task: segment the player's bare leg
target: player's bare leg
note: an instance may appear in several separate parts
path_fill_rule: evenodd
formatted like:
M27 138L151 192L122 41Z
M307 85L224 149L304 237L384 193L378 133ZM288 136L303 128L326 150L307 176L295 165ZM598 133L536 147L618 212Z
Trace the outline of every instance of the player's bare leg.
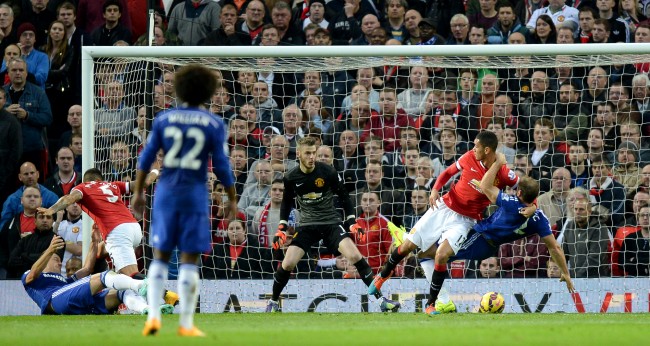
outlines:
M180 298L180 325L177 333L181 336L201 337L206 335L194 326L193 318L198 300L199 292L198 288L200 279L197 263L198 263L200 254L181 253L180 260L181 264L179 268L178 286L178 290Z
M362 281L369 287L373 284L373 275L372 270L365 259L363 257L354 243L350 238L343 238L339 244L338 251L350 261L356 268ZM390 300L384 297L380 290L378 290L372 294L380 301L380 307L383 312L392 311L397 311L401 306L398 302Z
M154 259L149 267L147 300L148 304L148 316L142 333L144 336L155 335L161 327L161 313L158 307L160 304L160 297L163 295L165 283L168 275L168 264L170 257L170 253L154 249Z
M274 280L272 292L272 296L267 305L266 312L276 312L280 311L279 298L282 291L288 282L291 273L299 261L304 255L305 253L303 249L297 246L290 245L287 249L284 259L279 267L274 274Z
M396 266L410 253L417 248L416 244L415 244L408 239L404 239L404 242L398 247L392 251L380 272L374 279L368 287L368 293L373 295L379 292L382 286L391 276Z

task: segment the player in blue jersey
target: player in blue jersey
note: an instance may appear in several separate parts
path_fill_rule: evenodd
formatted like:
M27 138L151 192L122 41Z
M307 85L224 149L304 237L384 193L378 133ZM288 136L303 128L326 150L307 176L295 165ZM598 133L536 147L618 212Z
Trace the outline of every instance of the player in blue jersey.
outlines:
M569 274L564 253L552 234L549 221L542 211L538 209L529 219L523 216L521 211L526 207L533 204L538 195L539 189L538 182L527 176L521 177L515 197L505 193L498 188L495 181L497 173L506 162L505 155L498 153L496 162L490 168L482 179L478 187L488 199L499 207L496 212L472 227L466 239L458 246L459 250L456 254L448 243L443 244L437 249L434 261L434 271L430 287L430 297L427 305L435 303L447 274L447 262L451 259L463 259L482 260L495 255L500 245L537 233L547 247L552 258L559 266L561 273L560 281L565 281L568 291L573 293L574 287ZM445 309L436 308L436 313L445 312Z
M164 152L162 171L156 189L153 204L151 235L154 249L154 259L149 268L148 297L161 296L168 273L168 264L172 250L177 247L181 252L178 282L178 291L180 299L180 325L177 333L182 336L205 336L202 332L194 326L193 315L198 299L199 272L197 266L200 254L210 249L209 200L207 185L208 162L211 158L215 174L226 189L229 200L229 216L233 217L237 212L236 195L233 176L227 153L226 139L226 128L220 119L207 111L203 104L208 103L216 88L217 82L212 71L200 65L188 65L176 72L174 89L183 106L160 113L154 121L149 139L140 156L132 200L135 213L142 213L145 205L143 193L145 178L160 149ZM154 335L161 327L160 313L155 309L151 309L142 335ZM154 306L155 300L149 299L149 306Z
M137 312L145 312L147 308L147 301L135 291L144 291L144 282L113 271L107 271L89 276L93 269L97 252L97 244L102 240L98 232L93 232L91 246L84 266L69 278L61 276L61 260L65 243L61 237L54 236L49 246L29 270L23 274L21 280L28 295L39 307L42 314L80 315L87 314L110 314L117 310L118 306L123 303L130 309ZM174 306L166 304L165 309L172 311Z

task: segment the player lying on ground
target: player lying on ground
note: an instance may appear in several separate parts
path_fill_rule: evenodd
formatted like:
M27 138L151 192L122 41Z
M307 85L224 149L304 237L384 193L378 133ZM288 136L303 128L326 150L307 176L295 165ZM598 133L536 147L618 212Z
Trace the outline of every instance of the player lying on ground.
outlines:
M284 191L280 214L280 222L273 244L274 249L280 249L287 240L287 236L292 237L283 261L275 272L271 298L267 305L266 312L276 312L280 310L279 303L280 294L288 282L291 273L299 261L312 246L322 240L324 245L333 253L345 256L349 262L354 264L363 282L368 286L372 281L372 270L350 237L350 228L356 220L350 198L341 178L333 167L321 162L316 162L316 143L314 137L305 137L298 140L297 151L299 166L288 172L284 177ZM376 290L373 294L380 302L380 310L385 311L395 311L401 307L399 303L383 297L380 291ZM294 232L289 229L287 221L290 212L294 207L294 201L301 214L300 226ZM337 194L347 216L344 223L333 204L334 194Z
M547 247L552 258L560 268L561 274L560 281L565 281L569 292L574 292L574 287L569 275L564 253L552 234L548 219L541 210L536 210L532 217L527 218L520 213L522 209L531 206L537 197L539 190L539 183L529 177L525 176L520 179L516 196L510 196L494 185L496 174L506 162L505 156L499 153L495 162L486 173L478 186L488 199L499 207L496 212L486 219L479 222L469 231L468 237L456 252L445 240L437 249L434 261L434 270L430 286L430 295L426 305L437 307L429 313L437 313L456 309L451 301L447 307L443 304L435 304L447 274L447 262L452 259L482 260L493 256L497 253L499 246L534 234L538 234ZM375 280L369 288L369 294L381 286L387 280ZM381 275L385 273L383 268Z
M375 277L372 290L373 293L387 280L396 266L410 253L418 247L422 252L423 256L434 259L438 243L448 242L456 252L467 236L469 230L482 216L483 211L490 203L489 199L478 190L478 185L488 169L497 160L495 155L499 140L493 132L483 131L478 134L474 142L474 147L471 152L467 152L453 165L447 168L438 178L431 192L430 201L431 207L422 217L405 237L404 243L391 253L381 273ZM506 167L499 167L498 176L498 188L515 187L520 180L514 173ZM448 181L452 177L460 172L460 178L442 198L438 199L438 192ZM433 261L422 262L422 267L428 278L433 272ZM536 208L532 206L521 211L530 217ZM427 312L434 312L436 308L432 305L427 307Z
M180 298L180 323L178 334L182 336L204 336L203 332L194 326L193 316L198 300L200 279L197 265L201 254L211 248L211 233L210 229L207 181L208 163L210 159L216 175L225 188L229 199L229 219L237 216L237 205L234 178L227 153L226 130L222 121L205 109L217 86L217 81L212 70L200 65L187 65L176 73L174 87L175 93L182 103L181 107L168 110L157 116L153 123L149 139L139 158L133 196L133 209L142 214L145 204L143 193L145 181L159 150L164 152L162 172L154 195L151 233L154 250L154 259L149 268L149 297L162 294L168 273L168 264L173 250L177 248L181 251L179 273L177 282ZM152 308L142 333L146 336L156 334L161 327L161 315ZM149 305L154 306L156 302L149 298Z
M42 314L82 315L87 314L110 314L116 311L119 305L123 303L132 311L143 313L147 311L146 299L137 293L147 291L143 280L136 280L128 276L111 271L107 271L89 276L95 264L98 243L101 238L97 233L93 232L91 245L85 265L69 279L61 275L61 259L65 244L62 238L58 236L54 236L49 246L32 267L24 273L21 280L28 295L39 307ZM160 307L167 312L173 311L173 305L164 305Z

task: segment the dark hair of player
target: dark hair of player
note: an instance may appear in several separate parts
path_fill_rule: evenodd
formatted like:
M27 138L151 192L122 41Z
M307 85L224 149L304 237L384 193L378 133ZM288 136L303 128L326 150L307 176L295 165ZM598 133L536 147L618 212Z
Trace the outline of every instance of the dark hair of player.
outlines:
M102 173L99 169L95 168L89 168L84 174L83 178L83 182L98 181L103 181L104 178Z
M214 93L217 85L217 81L212 70L200 65L194 64L190 64L182 68L176 73L174 86L176 94L182 101L187 103L190 106L196 107L205 103L208 102Z
M482 146L489 148L494 152L496 151L498 144L498 140L497 135L490 131L482 131L477 135L476 139L478 139Z
M304 138L300 138L297 142L298 147L309 146L315 146L316 144L316 138L312 137L302 137Z
M518 190L521 192L520 197L524 203L531 203L538 197L539 191L539 183L535 180L527 176L523 176L520 180L518 186Z

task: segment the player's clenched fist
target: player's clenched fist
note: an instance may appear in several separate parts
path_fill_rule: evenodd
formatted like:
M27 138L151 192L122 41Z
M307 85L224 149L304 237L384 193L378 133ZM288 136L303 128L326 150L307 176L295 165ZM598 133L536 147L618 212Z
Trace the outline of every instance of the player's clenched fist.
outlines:
M288 225L285 220L284 222L283 220L279 223L277 231L273 239L273 249L276 250L280 249L285 242L286 244L286 234L288 229Z

